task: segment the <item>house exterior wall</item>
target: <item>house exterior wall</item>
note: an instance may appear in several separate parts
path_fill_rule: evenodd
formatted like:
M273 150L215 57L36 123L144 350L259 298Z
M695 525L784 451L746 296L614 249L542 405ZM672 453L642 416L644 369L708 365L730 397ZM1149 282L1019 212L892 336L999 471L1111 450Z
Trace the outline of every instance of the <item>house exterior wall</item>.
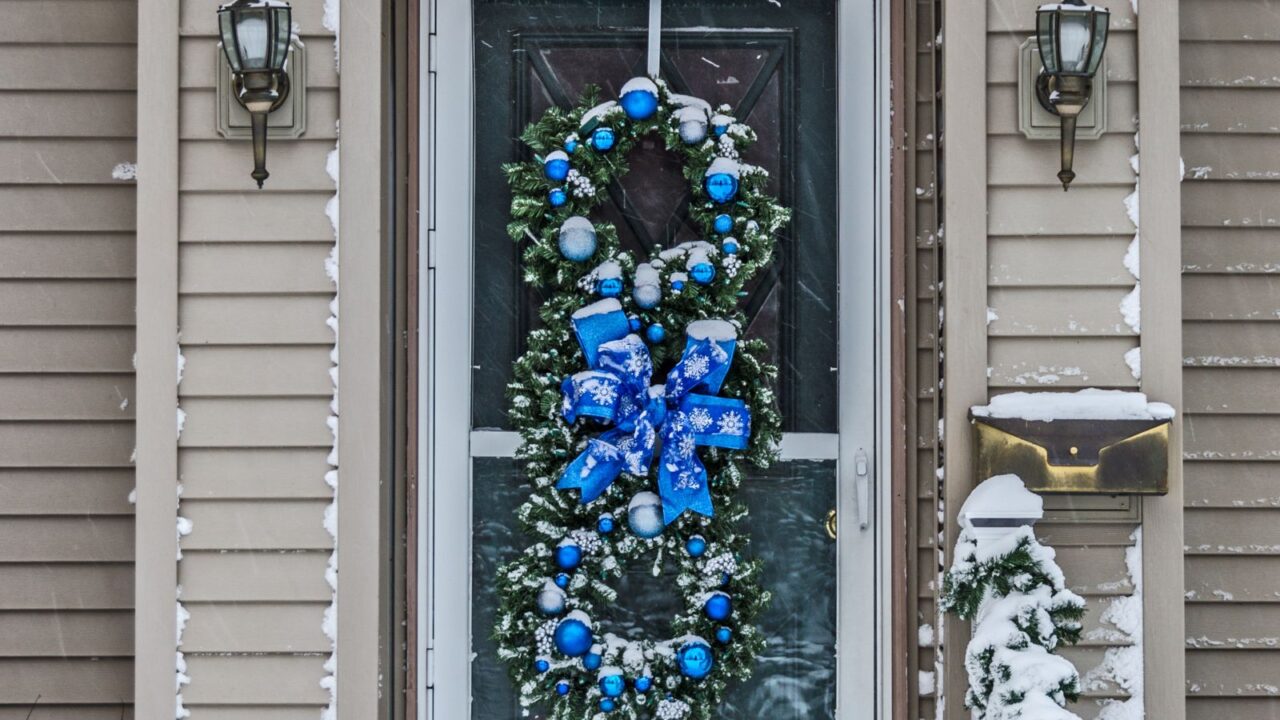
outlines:
M1280 327L1276 324L1280 298L1276 251L1280 164L1280 141L1277 137L1275 60L1280 54L1280 20L1267 2L1183 0L1181 8L1182 156L1188 171L1182 187L1184 380L1187 419L1185 458L1186 494L1187 718L1231 717L1246 720L1275 717L1280 701L1275 698L1280 658L1275 639L1280 633L1280 535L1275 462L1280 456L1280 420L1275 394L1280 385Z
M125 165L135 160L135 6L131 0L95 2L2 2L0 8L0 181L0 371L0 627L0 717L24 717L38 701L41 718L132 718L134 517L132 504L135 390L131 360L134 344L134 187Z

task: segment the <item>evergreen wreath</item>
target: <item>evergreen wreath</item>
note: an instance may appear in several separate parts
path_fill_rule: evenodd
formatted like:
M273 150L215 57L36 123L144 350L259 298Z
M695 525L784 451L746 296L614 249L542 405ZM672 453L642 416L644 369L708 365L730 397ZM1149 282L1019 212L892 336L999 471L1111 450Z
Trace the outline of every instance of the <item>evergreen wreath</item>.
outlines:
M764 341L738 338L746 320L739 307L747 282L772 261L775 234L791 214L766 193L767 171L740 161L756 135L749 127L700 99L671 92L663 81L637 77L624 85L618 102L598 103L599 90L590 86L574 109L553 107L521 134L535 157L504 167L513 195L509 236L523 247L524 280L542 290L541 327L531 332L510 384L511 417L523 440L517 454L535 491L516 513L532 544L498 573L499 610L494 631L500 657L508 663L523 706L541 706L552 720L600 718L710 720L729 682L747 678L766 639L754 623L770 596L759 584L761 563L743 556L749 538L737 527L748 511L734 496L743 478L739 459L763 468L775 459L781 424L772 387L777 376ZM627 172L626 158L643 137L655 134L680 158L691 189L690 220L707 239L661 248L642 263L621 248L615 227L586 218L607 196L607 187ZM684 609L672 619L669 639L624 638L608 632L604 614L619 597L610 583L641 562L651 564L654 578L671 562Z

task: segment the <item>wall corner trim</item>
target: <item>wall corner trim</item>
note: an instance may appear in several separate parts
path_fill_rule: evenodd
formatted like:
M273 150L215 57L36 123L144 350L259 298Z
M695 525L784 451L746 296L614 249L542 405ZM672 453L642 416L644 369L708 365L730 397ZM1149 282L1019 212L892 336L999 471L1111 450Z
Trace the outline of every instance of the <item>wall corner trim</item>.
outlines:
M142 221L137 223L136 449L135 617L135 715L140 718L170 718L175 712L177 565L177 457L178 239L179 4L170 0L138 0L137 157L136 213Z

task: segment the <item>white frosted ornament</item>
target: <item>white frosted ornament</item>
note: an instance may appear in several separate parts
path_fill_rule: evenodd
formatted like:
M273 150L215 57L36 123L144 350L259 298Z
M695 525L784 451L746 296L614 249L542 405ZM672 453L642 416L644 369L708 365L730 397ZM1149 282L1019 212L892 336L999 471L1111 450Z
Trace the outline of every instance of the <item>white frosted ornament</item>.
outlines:
M682 141L691 145L702 142L706 138L708 126L707 115L703 109L693 106L685 106L676 111L674 116L678 127L678 132Z
M548 616L557 616L564 612L566 604L566 593L552 581L547 580L537 597L537 604L539 611Z
M560 252L567 259L574 262L583 262L593 256L596 250L597 242L596 232L590 220L582 216L574 216L569 218L561 225L558 242Z
M661 500L657 494L645 491L636 494L631 500L628 510L628 522L633 533L642 538L648 539L656 537L662 533L664 526Z
M662 296L660 284L660 278L656 268L651 263L641 263L635 270L633 297L637 305L643 309L652 309L660 303Z

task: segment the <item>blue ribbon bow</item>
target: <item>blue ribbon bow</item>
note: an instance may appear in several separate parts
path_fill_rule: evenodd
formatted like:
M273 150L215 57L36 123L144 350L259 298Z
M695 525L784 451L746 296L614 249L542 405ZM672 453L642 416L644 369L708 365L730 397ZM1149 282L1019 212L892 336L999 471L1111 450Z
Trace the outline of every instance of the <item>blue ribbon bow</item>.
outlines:
M667 525L688 509L707 516L714 516L706 470L696 452L697 445L740 449L748 447L751 416L743 401L716 397L728 372L736 346L736 331L724 321L699 321L689 325L687 344L680 361L667 375L665 386L649 386L653 368L647 347L631 330L619 303L609 298L584 308L572 317L575 330L591 368L563 380L563 415L571 424L579 417L593 417L614 427L588 442L587 448L565 468L556 486L561 489L580 488L583 504L597 499L624 470L636 476L648 475L660 429L662 442L658 483Z

